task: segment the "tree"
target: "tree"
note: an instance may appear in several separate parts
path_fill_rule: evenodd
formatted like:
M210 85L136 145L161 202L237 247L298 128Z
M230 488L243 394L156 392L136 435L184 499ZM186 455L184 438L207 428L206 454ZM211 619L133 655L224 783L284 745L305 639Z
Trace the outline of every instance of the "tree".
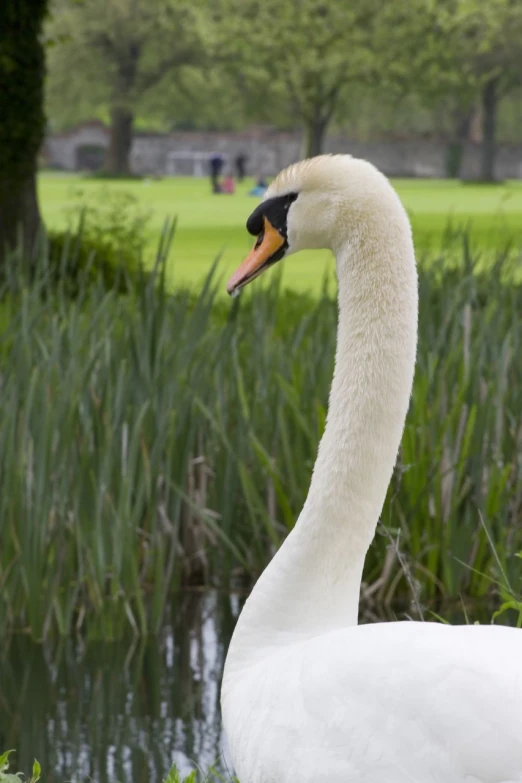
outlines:
M42 27L47 8L47 0L2 0L0 10L0 264L5 258L6 249L14 247L20 238L27 253L32 251L39 230L40 220L36 190L36 176L37 156L44 136L45 120L43 105L43 92L45 60L42 38Z
M50 105L78 99L81 105L89 107L91 112L106 113L110 117L111 135L107 167L111 173L126 174L130 171L129 160L136 112L151 90L175 70L187 65L198 65L204 63L206 52L201 33L200 14L204 3L188 0L92 0L80 3L69 0L56 0L50 31L60 42L51 53L50 62L51 83L49 89Z
M493 181L495 176L496 133L497 119L499 102L511 91L522 83L522 4L517 0L490 0L486 3L482 3L477 0L462 0L461 16L457 23L461 26L468 71L479 86L483 121L483 135L480 178L484 181Z
M255 0L222 0L216 3L214 17L219 30L216 39L226 67L235 78L252 107L252 96L274 101L274 111L278 114L282 102L286 116L292 117L303 126L305 139L304 152L308 157L322 152L326 131L336 112L342 92L352 83L362 84L371 79L373 71L372 28L376 15L382 5L382 0L267 0L260 4ZM266 116L266 104L258 109L260 114Z
M483 133L481 179L490 181L494 179L495 137L498 102L521 83L522 51L522 4L515 0L492 0L485 3L480 0L410 0L406 3L398 1L388 4L377 31L379 50L388 58L387 79L393 86L416 92L439 113L442 108L446 120L444 124L449 133L448 167L455 176L459 173L463 144L468 135L470 123L477 104L482 107Z
M446 168L448 176L459 176L464 144L468 137L470 121L477 98L476 86L459 69L458 54L449 31L456 4L453 0L396 0L386 6L379 18L376 33L379 68L388 91L399 96L416 94L423 108L431 113L433 130L447 139Z

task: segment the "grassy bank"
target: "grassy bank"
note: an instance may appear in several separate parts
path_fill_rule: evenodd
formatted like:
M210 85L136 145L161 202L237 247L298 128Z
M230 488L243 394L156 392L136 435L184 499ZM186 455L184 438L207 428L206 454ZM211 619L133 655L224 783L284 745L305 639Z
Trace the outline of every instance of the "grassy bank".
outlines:
M234 196L212 196L207 179L181 177L159 180L100 180L76 175L42 174L39 178L39 193L43 214L48 226L53 229L65 227L72 204L93 200L99 205L109 202L111 195L124 193L133 198L140 209L150 213L147 236L149 254L153 257L165 217L178 216L177 238L168 271L169 280L177 284L196 285L205 278L213 259L222 252L222 270L224 275L230 273L251 246L251 239L245 230L245 221L259 200L246 195L253 182L242 183ZM394 184L411 217L417 249L421 255L428 247L431 258L442 248L448 253L448 241L444 239L449 217L454 227L471 226L474 246L478 250L489 252L504 245L507 236L522 240L522 183L514 182L496 186L467 185L445 180L395 180ZM285 265L284 280L292 289L320 294L325 269L333 273L333 264L329 252L308 251L288 260Z
M30 283L12 278L2 304L0 447L0 628L24 630L37 639L79 630L92 637L114 638L129 630L142 634L159 630L169 597L182 584L211 584L226 588L241 578L246 584L257 576L291 528L302 506L325 417L335 341L336 306L326 293L315 298L283 292L274 276L265 288L257 284L234 303L215 297L220 286L211 273L196 298L181 290L169 296L160 280L123 297L90 283L72 300L58 287L43 290L41 278ZM510 259L503 258L485 274L476 274L465 247L458 272L432 260L420 269L420 342L416 380L401 453L377 535L365 566L364 605L417 597L422 602L447 597L492 598L497 606L521 588L522 512L522 363L522 287L508 283Z

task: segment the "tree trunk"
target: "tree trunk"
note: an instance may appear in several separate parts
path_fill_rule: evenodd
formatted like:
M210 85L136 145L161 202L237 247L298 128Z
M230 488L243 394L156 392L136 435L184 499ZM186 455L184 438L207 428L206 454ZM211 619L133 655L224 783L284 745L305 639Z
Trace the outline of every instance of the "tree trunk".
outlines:
M307 158L322 154L327 125L327 122L321 119L313 119L315 120L305 122L305 146L304 153Z
M6 253L18 246L22 248L26 256L30 257L34 248L39 233L41 220L38 206L36 184L36 171L29 174L12 177L4 170L0 175L0 265L4 262Z
M130 154L132 142L134 117L131 111L120 108L114 108L111 113L111 132L107 166L107 171L116 175L125 175L130 173Z
M464 146L469 137L469 131L473 112L469 111L463 116L460 112L455 119L455 128L453 137L448 145L446 152L446 176L449 178L459 178L461 171L464 152Z
M498 103L497 86L497 79L492 79L484 85L482 92L483 126L483 136L481 162L481 180L485 182L491 182L495 181L495 155L496 151L495 138L497 110Z
M108 159L106 168L109 173L116 175L128 175L130 171L130 153L132 144L134 116L133 107L138 69L141 52L140 46L135 42L131 42L125 52L118 58L113 89L113 97L111 111L111 132Z
M5 259L6 253L21 241L27 255L32 252L40 226L36 187L37 156L43 140L45 129L45 119L43 105L43 87L45 71L45 58L42 40L42 27L47 7L47 0L2 0L0 9L0 265Z

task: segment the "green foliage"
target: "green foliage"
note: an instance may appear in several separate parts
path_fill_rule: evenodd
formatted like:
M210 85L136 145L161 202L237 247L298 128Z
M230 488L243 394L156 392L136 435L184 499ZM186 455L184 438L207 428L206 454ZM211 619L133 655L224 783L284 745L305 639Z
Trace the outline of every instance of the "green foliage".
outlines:
M300 0L297 9L294 3L267 0L260 4L254 0L220 0L215 7L218 49L226 54L226 67L243 86L243 92L255 114L265 105L273 112L278 103L287 116L289 109L306 129L306 155L312 155L320 153L325 131L335 114L341 93L348 84L366 84L373 69L371 43L375 19L383 4L381 0L347 3L342 0ZM275 25L278 31L274 36L266 33ZM256 24L250 22L255 16Z
M520 87L520 4L505 0L486 3L477 0L408 0L355 2L302 0L297 4L281 0L222 0L175 4L176 14L172 12L173 0L155 0L153 4L121 2L74 4L69 0L55 0L56 13L47 30L56 44L50 51L48 105L53 124L62 127L95 116L110 121L113 89L122 54L130 55L136 45L141 55L134 70L135 86L117 85L118 105L136 114L143 128L237 129L250 120L288 128L304 127L309 152L316 152L328 126L346 127L352 137L364 133L434 131L460 143L468 136L469 124L484 84L491 78L498 78L502 106L510 106L499 118L500 131L511 138L518 133L518 102L512 91ZM149 15L163 20L160 29L154 29ZM128 13L136 6L136 25ZM143 32L137 43L135 26ZM277 35L266 34L277 25Z
M180 774L176 766L174 765L169 772L164 782L165 783L197 783L196 771L192 771L189 775L183 778Z
M385 4L376 29L376 58L382 68L383 78L391 88L403 88L415 91L429 102L451 99L470 105L478 96L481 87L492 78L501 78L504 89L521 84L520 69L522 50L519 45L522 28L522 8L509 0L496 0L487 4L477 0L410 0Z
M327 293L317 300L282 292L275 282L232 303L216 299L217 285L211 275L195 299L183 291L168 295L160 271L144 288L124 298L92 285L73 301L59 287L42 301L38 280L18 287L0 352L3 401L0 426L0 622L4 629L22 628L38 639L79 629L93 637L117 638L130 626L137 635L160 629L169 596L184 582L227 586L233 573L255 579L292 526L302 506L325 417L335 341L336 307ZM492 271L480 274L464 245L462 265L449 271L442 262L420 269L420 342L416 380L399 463L382 516L387 535L378 535L366 561L365 585L381 585L368 593L370 601L407 599L410 593L404 562L422 600L460 596L490 598L500 593L503 603L520 590L520 560L512 555L522 549L520 525L522 476L518 454L521 395L522 287L508 283L511 259L502 258Z
M386 4L376 31L376 49L382 68L383 78L391 90L398 94L415 92L425 106L430 106L434 111L435 129L445 134L453 144L461 145L468 138L470 122L485 87L490 82L495 82L499 100L504 100L508 93L521 86L522 49L520 45L522 30L522 6L509 0L496 0L490 3L473 0L414 0ZM449 160L448 174L452 174L456 162ZM462 154L454 147L453 154Z
M18 773L14 774L8 773L9 765L9 755L14 752L11 750L0 755L0 783L21 783L22 777L22 773ZM41 768L39 763L36 759L33 764L32 775L28 783L37 783L41 776Z
M86 195L80 188L73 198L68 211L69 228L65 231L49 231L48 236L49 247L48 258L48 281L51 286L62 286L63 292L76 297L91 283L101 284L103 288L124 293L146 284L148 275L143 266L143 259L146 231L149 215L132 195L118 191L102 191Z
M91 0L87 3L77 3L72 0L53 0L53 13L46 33L54 45L49 49L49 78L47 88L47 99L51 114L62 126L97 116L110 120L117 135L117 117L128 119L132 130L133 116L145 105L150 112L149 93L159 85L163 85L183 68L191 66L201 68L205 61L207 49L205 45L201 18L205 3L174 0Z

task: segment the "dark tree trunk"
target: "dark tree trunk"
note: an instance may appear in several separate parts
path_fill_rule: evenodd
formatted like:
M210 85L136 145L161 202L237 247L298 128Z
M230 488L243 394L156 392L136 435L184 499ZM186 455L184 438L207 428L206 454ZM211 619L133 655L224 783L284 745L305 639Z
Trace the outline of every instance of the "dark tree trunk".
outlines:
M111 130L110 141L107 164L107 170L113 174L125 175L130 173L130 154L132 142L134 116L130 111L115 107L111 113Z
M315 119L305 124L305 145L304 154L306 158L322 154L327 125L327 122L321 119Z
M455 119L455 128L453 137L448 145L446 153L446 176L449 178L459 178L461 171L464 152L464 146L468 139L473 111L468 111L464 116L460 113Z
M45 129L45 119L43 105L43 88L45 69L45 59L41 36L43 22L47 8L47 0L3 0L0 4L0 265L4 261L6 252L22 240L25 252L31 254L40 226L40 219L36 189L37 156L43 140Z
M130 154L132 143L134 115L132 108L132 98L135 92L141 49L137 42L132 42L124 54L118 59L111 111L111 132L108 158L106 167L109 172L116 175L125 175L130 173Z
M481 173L480 177L482 181L491 182L495 181L495 157L496 149L495 138L498 100L497 87L497 79L492 79L484 85L482 92L483 126L483 136L481 162Z

